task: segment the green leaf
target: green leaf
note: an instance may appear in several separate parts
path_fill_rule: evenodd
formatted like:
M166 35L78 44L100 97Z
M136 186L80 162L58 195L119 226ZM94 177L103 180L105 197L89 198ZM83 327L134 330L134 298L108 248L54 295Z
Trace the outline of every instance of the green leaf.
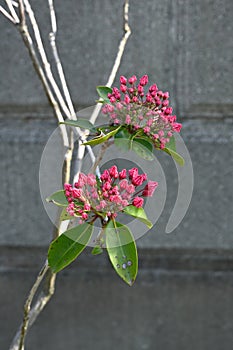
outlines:
M142 158L150 161L154 159L153 150L153 144L145 139L137 138L132 141L132 150L138 155Z
M123 151L123 152L128 151L131 149L131 135L126 128L123 127L115 134L114 139L114 143L116 146L117 147Z
M112 89L106 86L97 86L96 89L98 94L105 102L110 103L110 102L107 95L108 95L109 92L111 94L112 93Z
M175 152L176 152L176 141L174 136L173 136L171 137L170 138L170 139L168 143L166 143L166 148L167 148Z
M103 249L98 245L94 247L91 252L92 255L98 255L103 253Z
M91 237L93 230L93 225L86 223L84 223L73 228L65 232L55 240L54 240L50 246L48 254L48 262L50 267L54 273L58 272L68 265L77 258L79 254L83 251L85 247L88 243Z
M128 205L130 206L126 206L123 211L124 213L132 216L136 218L145 224L150 228L154 227L153 226L153 225L149 219L148 219L146 214L143 208L138 208L132 205Z
M120 131L121 126L120 126L118 127L117 127L108 133L104 135L102 134L101 136L94 138L93 139L88 141L84 143L83 144L83 145L87 145L94 146L102 143L106 141L113 136L118 132L119 129Z
M106 226L106 247L108 252L109 258L114 268L117 273L128 285L132 286L136 278L138 269L138 261L137 250L135 242L131 232L128 227L114 220L110 220Z
M52 194L52 195L47 198L46 199L47 202L52 202L57 205L60 206L65 207L63 206L68 206L68 202L65 195L64 190L59 190L61 191L58 191Z
M61 213L60 218L61 221L70 220L74 219L74 216L70 216L66 210L66 208L64 208Z
M164 151L170 155L171 155L174 160L181 166L184 166L185 162L182 156L181 156L176 152L171 149L170 149L166 147L166 148L163 149L163 151Z
M79 127L85 129L92 130L96 130L96 129L92 123L88 120L83 118L78 118L78 120L67 120L63 122L58 123L61 124L65 124L70 126Z

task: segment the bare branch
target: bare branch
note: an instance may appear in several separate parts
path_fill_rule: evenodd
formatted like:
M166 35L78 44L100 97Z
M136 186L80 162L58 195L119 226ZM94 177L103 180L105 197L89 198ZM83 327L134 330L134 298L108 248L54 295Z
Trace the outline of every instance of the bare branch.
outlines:
M15 24L18 23L19 23L19 18L15 10L11 0L5 0L6 3L8 7L12 17L14 18Z
M53 54L57 68L63 91L71 116L71 119L76 119L76 116L72 101L66 81L65 75L63 69L59 56L56 44L56 39L57 29L56 16L53 3L53 0L48 0L49 7L50 11L51 24L52 30L50 33L50 43L52 48Z
M26 335L29 329L33 324L36 320L39 315L51 298L55 290L55 286L56 274L52 273L50 269L47 268L47 259L46 261L41 271L40 270L41 276L39 274L35 283L32 288L30 292L27 300L24 307L24 318L23 322L20 326L10 346L10 350L24 350L24 344ZM47 281L44 289L39 295L36 302L32 308L31 307L32 302L35 295L42 281L47 274ZM40 278L40 280L37 279Z
M16 24L15 19L3 8L0 4L0 12L9 20L13 23Z
M63 98L56 82L54 78L52 73L50 64L47 58L47 56L42 41L40 32L34 13L28 0L23 0L25 5L25 7L29 17L34 33L38 49L47 77L51 85L61 107L67 117L70 118L70 112Z
M19 30L23 39L24 43L28 50L33 63L35 69L41 81L48 99L53 109L58 122L63 122L64 120L59 107L55 98L51 90L44 72L40 64L40 62L36 53L32 39L29 32L26 24L25 13L24 5L22 0L19 0L19 5L20 19ZM65 125L60 125L61 135L62 133L63 142L65 147L69 147L69 140L67 132Z
M46 262L39 273L37 278L31 289L28 297L25 304L24 309L24 314L23 323L21 328L21 332L19 346L19 350L23 350L24 348L25 337L27 332L29 321L29 313L31 308L31 304L35 294L40 284L49 268L47 260L46 261Z

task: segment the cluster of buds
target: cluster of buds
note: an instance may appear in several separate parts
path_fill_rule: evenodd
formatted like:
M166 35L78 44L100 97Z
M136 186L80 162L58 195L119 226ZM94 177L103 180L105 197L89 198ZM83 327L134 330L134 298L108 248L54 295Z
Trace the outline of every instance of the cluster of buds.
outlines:
M112 88L112 93L108 95L110 103L103 106L102 112L110 117L112 123L116 125L122 124L128 126L129 132L134 132L140 129L144 134L152 139L156 147L164 148L166 144L170 139L174 132L180 132L182 125L176 122L176 116L172 114L172 107L169 106L169 93L160 91L155 83L150 86L147 92L145 91L145 87L148 83L148 77L146 74L139 79L139 84L137 84L137 77L134 75L127 80L127 78L123 76L120 77L120 90L116 87Z
M146 185L142 186L147 179L147 174L139 174L137 168L133 168L127 171L126 169L119 171L116 166L112 166L110 169L104 170L99 179L93 174L86 174L80 173L78 181L74 184L74 188L71 184L65 184L64 186L65 194L69 204L66 211L72 216L80 217L80 223L89 219L100 217L101 218L115 218L118 212L121 212L127 205L132 205L138 208L142 207L144 203L144 199L141 197L148 197L152 196L158 184L156 181L148 181Z

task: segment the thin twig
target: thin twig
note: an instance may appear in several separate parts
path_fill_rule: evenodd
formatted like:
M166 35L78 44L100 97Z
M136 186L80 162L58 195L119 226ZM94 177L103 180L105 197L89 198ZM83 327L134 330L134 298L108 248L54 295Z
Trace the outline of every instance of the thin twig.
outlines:
M35 69L41 81L48 99L54 111L56 117L59 123L65 121L61 113L60 108L57 102L49 85L45 74L40 64L40 62L36 53L34 45L26 24L25 11L23 0L19 0L20 23L18 27L26 47L27 47ZM60 125L61 135L62 133L63 142L65 147L69 147L69 140L67 132L65 125Z
M53 0L48 0L49 7L50 11L50 15L52 31L51 31L49 36L52 49L59 76L60 80L61 80L61 84L66 101L71 115L72 119L76 119L76 115L72 101L67 84L65 76L61 62L58 52L56 42L57 27L56 16L53 3Z
M43 65L48 79L51 85L61 107L67 117L70 118L70 113L64 100L62 96L58 86L54 78L52 73L50 64L47 58L47 57L43 44L41 37L40 31L33 11L29 1L27 0L23 0L25 5L25 8L28 14L29 18L31 22L35 37L39 54L40 54Z
M8 7L12 17L14 18L15 23L19 23L19 18L15 10L11 0L5 0L6 3Z
M13 23L16 24L15 19L3 8L0 4L0 12L9 20Z
M49 268L47 260L46 261L46 262L39 273L37 278L31 289L25 304L24 309L24 314L23 323L21 328L21 332L19 346L19 350L23 350L24 348L25 337L27 332L29 321L29 313L31 308L31 304L33 300L35 294L40 284Z

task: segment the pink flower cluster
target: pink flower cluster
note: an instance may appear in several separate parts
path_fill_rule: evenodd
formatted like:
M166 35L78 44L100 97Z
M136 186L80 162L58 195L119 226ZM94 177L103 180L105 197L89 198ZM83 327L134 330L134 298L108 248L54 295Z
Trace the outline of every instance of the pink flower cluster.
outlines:
M116 166L112 166L111 168L103 172L99 181L94 174L89 174L87 175L80 173L78 182L74 183L74 187L70 184L65 184L64 186L65 194L69 203L67 211L70 215L80 217L81 221L82 222L92 218L99 217L103 218L108 217L116 217L118 212L122 211L127 205L133 205L138 208L143 207L144 199L141 197L148 197L153 195L154 191L157 187L158 183L154 181L150 181L141 189L138 188L147 180L147 174L139 174L137 168L133 168L127 171L126 169L119 171Z
M130 132L134 132L140 130L152 139L156 147L164 148L167 143L174 132L180 132L182 125L176 122L176 117L173 113L172 109L169 105L169 93L160 91L156 84L151 85L146 92L145 87L148 83L148 75L141 76L137 85L137 77L134 75L128 79L122 75L120 78L120 89L114 87L111 94L108 94L110 104L105 104L102 109L102 112L110 117L112 122L117 125L120 124L126 125Z

